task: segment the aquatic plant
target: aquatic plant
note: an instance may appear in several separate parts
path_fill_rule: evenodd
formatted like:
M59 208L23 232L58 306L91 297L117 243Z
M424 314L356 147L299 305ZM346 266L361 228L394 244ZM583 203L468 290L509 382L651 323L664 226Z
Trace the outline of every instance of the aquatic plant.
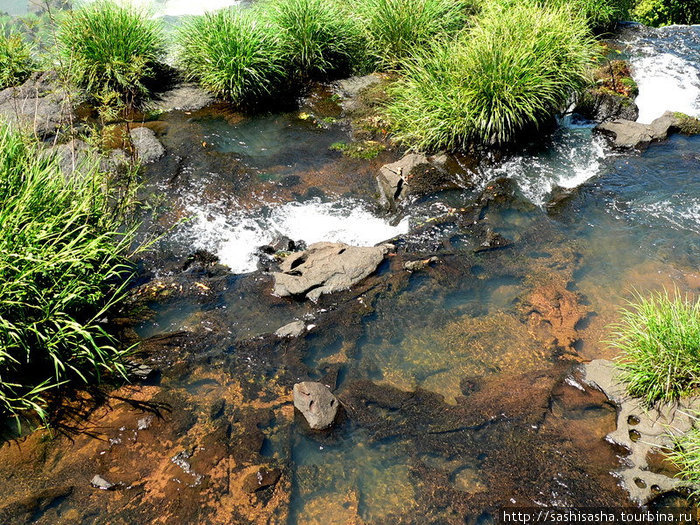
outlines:
M74 81L90 95L95 98L131 101L148 93L145 82L154 77L156 65L164 50L164 41L160 22L149 17L147 13L132 7L126 7L107 0L99 0L65 14L61 21L57 36L62 60Z
M643 398L649 405L657 401L670 401L695 392L700 385L700 300L693 301L688 297L681 297L677 292L673 295L664 292L653 294L647 298L640 296L621 312L622 320L616 325L611 345L623 352L618 361L622 379L630 395Z
M359 26L353 18L346 16L339 4L332 0L268 0L256 6L256 12L267 19L278 33L281 49L287 67L292 75L304 78L312 77L317 78L350 73L353 64L362 63L364 55L364 46L361 38Z
M47 154L5 125L0 125L0 300L0 415L19 417L27 409L45 418L45 391L75 380L85 383L98 381L104 373L124 374L123 356L125 351L116 347L101 323L107 312L123 295L124 285L133 270L126 259L133 237L132 230L121 229L119 216L106 188L107 180L94 164L86 164L75 174L70 176L61 170L59 157Z
M360 0L352 6L352 16L357 16L364 31L369 53L379 69L393 69L400 68L403 61L412 55L416 49L424 47L437 38L463 29L476 9L476 2L465 0Z
M31 49L30 45L24 42L20 33L0 25L0 89L18 85L25 81L34 69L34 65L31 55Z
M191 18L184 23L178 34L178 61L187 78L198 81L203 87L219 96L225 97L240 105L253 104L278 92L285 77L285 53L282 48L278 32L268 21L256 19L252 13L232 8Z
M563 108L573 95L589 83L587 74L594 51L593 42L585 18L566 8L543 8L532 2L524 2L505 9L495 6L486 11L470 31L453 40L437 42L405 64L405 75L389 89L391 99L386 108L386 113L396 140L416 149L463 148L471 141L492 145L514 142L524 130L538 127Z
M700 23L700 0L637 0L636 4L633 10L633 15L636 20L646 25L657 27L675 24L696 24Z

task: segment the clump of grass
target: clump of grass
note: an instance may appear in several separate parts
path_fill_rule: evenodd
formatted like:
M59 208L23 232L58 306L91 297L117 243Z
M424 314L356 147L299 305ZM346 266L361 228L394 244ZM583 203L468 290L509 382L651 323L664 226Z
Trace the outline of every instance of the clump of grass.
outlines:
M257 19L249 12L232 9L227 9L191 18L184 23L178 34L179 49L178 60L188 79L198 81L205 89L241 105L254 104L278 92L285 76L284 55L278 33L268 22Z
M680 133L687 135L696 135L700 134L700 119L696 118L680 112L676 112L674 115L678 122L677 125Z
M20 33L16 31L10 30L0 24L0 89L19 85L27 79L34 69L34 65L31 56L31 48L29 44L25 43Z
M677 475L688 483L692 490L691 495L696 498L700 497L700 428L694 427L687 432L678 436L672 436L674 447L668 454L668 458L680 471Z
M106 178L93 164L82 166L80 173L69 176L61 171L59 158L41 152L25 138L3 125L0 129L0 295L0 414L17 418L28 409L45 418L45 391L72 381L95 382L105 373L124 374L123 358L125 351L116 347L101 323L106 313L123 295L124 287L133 270L126 259L133 237L131 230L122 231L119 218L106 190Z
M67 13L63 18L57 35L61 57L77 84L95 98L132 101L149 93L145 82L154 77L156 65L164 50L164 41L160 22L149 18L147 13L132 7L125 7L106 0L99 0Z
M628 308L622 310L622 319L616 327L611 344L622 352L618 365L621 371L621 379L625 384L630 395L641 398L650 405L658 401L671 401L695 392L700 386L700 300L693 302L687 297L681 297L677 292L672 296L665 292L651 295L647 298L639 296Z
M387 70L400 68L403 62L418 49L425 46L438 37L457 32L465 27L470 17L476 10L475 3L467 0L359 0L353 7L353 15L357 16L364 31L369 53L374 59L377 68Z
M287 67L292 75L303 79L310 78L322 78L350 73L354 63L362 62L363 50L358 24L341 9L338 3L332 0L269 0L257 6L256 12L268 20L278 34L281 48Z
M632 0L548 0L549 4L553 6L567 6L574 10L581 12L584 15L592 29L596 31L602 31L614 28L618 22L629 19Z
M496 7L487 10L471 30L452 41L438 42L406 64L404 77L388 89L392 98L386 110L396 140L416 149L465 148L471 141L492 145L514 142L525 129L535 128L561 110L574 94L583 89L590 81L587 74L594 51L593 41L584 18L566 8L543 8L532 2L525 2L505 9Z

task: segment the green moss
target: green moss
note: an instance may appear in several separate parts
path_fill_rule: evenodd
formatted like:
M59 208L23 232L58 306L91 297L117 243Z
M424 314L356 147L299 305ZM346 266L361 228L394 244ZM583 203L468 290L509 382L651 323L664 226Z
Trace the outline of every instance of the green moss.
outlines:
M371 160L377 157L380 153L386 149L385 145L379 142L370 140L365 140L361 141L348 143L341 142L335 143L330 146L330 150L340 151L346 156L357 159Z
M678 127L681 134L688 135L696 135L700 134L700 119L695 118L680 112L676 112L674 115L678 121Z

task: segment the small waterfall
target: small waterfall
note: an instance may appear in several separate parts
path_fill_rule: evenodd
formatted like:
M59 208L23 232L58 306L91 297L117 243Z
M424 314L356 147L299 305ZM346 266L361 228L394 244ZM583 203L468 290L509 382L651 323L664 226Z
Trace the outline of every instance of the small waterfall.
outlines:
M231 211L219 210L213 205L192 204L187 206L192 219L181 226L173 239L189 246L193 249L204 249L216 253L222 263L230 267L234 273L246 273L256 270L257 259L255 255L256 248L271 242L275 237L283 235L295 240L302 240L309 244L322 241L339 242L363 246L376 244L409 231L408 217L394 225L370 212L360 200L343 199L333 202L322 202L318 198L303 202L292 202L281 205L269 205L259 209Z

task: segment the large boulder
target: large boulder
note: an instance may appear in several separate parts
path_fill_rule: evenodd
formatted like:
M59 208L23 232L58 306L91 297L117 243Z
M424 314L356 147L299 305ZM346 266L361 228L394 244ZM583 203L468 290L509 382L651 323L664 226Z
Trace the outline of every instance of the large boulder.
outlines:
M137 127L130 131L131 142L137 158L144 164L153 162L157 160L165 154L165 149L151 129L144 127Z
M318 430L328 429L334 423L338 410L339 402L327 386L317 382L302 382L294 385L293 390L293 401L295 408L299 410L305 418L311 429Z
M320 242L313 244L306 251L290 254L280 265L280 272L273 273L274 281L274 294L283 297L291 296L304 297L316 302L322 294L348 289L373 273L393 246L388 244L371 247L356 247L341 243Z

